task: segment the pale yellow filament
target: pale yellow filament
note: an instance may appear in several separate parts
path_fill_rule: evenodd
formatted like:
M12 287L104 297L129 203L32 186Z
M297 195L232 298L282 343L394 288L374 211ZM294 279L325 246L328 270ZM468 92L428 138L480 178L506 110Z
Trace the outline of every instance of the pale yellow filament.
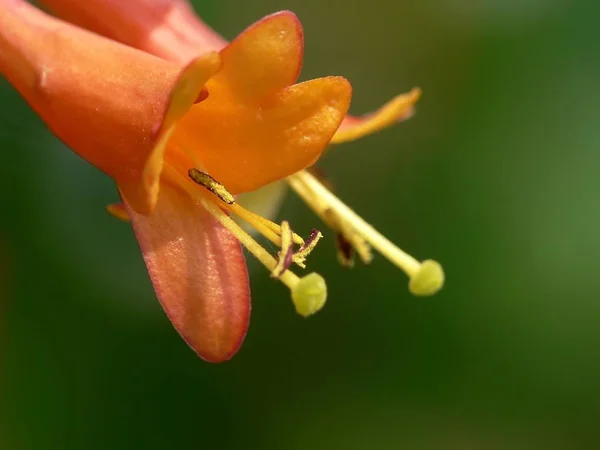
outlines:
M431 295L435 293L444 285L444 273L440 264L432 260L427 260L421 263L413 257L399 248L358 215L332 193L312 175L306 171L302 171L287 178L288 182L303 200L318 214L322 216L326 210L332 211L345 221L373 247L399 268L406 272L410 279L409 288L414 295Z

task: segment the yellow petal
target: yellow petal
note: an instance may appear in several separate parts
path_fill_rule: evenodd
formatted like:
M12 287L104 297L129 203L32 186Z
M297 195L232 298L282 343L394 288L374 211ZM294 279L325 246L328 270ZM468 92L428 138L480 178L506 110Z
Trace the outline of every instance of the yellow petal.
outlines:
M380 130L410 118L414 112L414 105L422 94L420 88L413 88L410 92L399 95L384 105L376 111L362 116L347 116L331 141L332 144L337 144L357 139L369 134L372 134Z
M298 19L292 12L284 11L263 18L248 28L220 52L224 63L222 69L212 80L208 87L210 91L223 89L239 101L245 101L261 98L293 84L296 80L301 69L303 52L303 33L301 25Z
M152 151L148 156L142 174L141 181L124 178L117 178L121 193L137 212L144 214L148 214L153 210L158 198L160 175L162 171L164 154L170 139L175 129L176 122L187 113L196 100L207 81L220 68L221 60L218 53L211 52L192 60L180 73L174 88L171 92L167 109L163 121L158 126L156 143Z
M129 216L125 207L122 203L119 203L115 204L110 204L106 206L106 209L108 213L114 217L123 221L128 222L129 220Z
M250 191L290 175L311 165L317 160L339 126L348 109L352 88L346 79L339 77L326 77L291 86L266 97L257 105L250 105L237 102L229 102L211 91L209 98L192 109L179 123L173 138L177 145L194 152L208 173L222 184L233 194Z

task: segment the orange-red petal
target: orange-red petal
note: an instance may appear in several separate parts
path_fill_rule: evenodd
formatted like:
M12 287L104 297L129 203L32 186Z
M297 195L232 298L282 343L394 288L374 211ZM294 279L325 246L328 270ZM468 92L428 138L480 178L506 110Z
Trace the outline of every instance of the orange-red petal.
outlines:
M70 22L118 41L168 60L187 61L204 52L219 50L226 46L226 41L198 18L187 0L42 0L41 3L45 5L58 16Z
M369 134L372 134L382 129L408 119L413 116L415 104L421 96L421 89L415 88L407 93L399 95L385 104L376 111L362 116L346 116L340 127L331 140L331 144L336 144L354 140Z
M248 327L250 311L250 295L246 265L239 242L186 194L166 184L162 187L156 208L150 216L139 215L127 205L128 212L157 296L168 317L182 337L199 356L208 361L219 362L231 358L241 345Z
M81 156L117 180L123 187L126 197L138 212L148 213L156 201L157 183L166 136L183 109L193 103L207 78L219 68L220 57L214 53L191 63L182 74L179 66L101 37L49 16L26 2L18 0L1 0L0 5L0 71L22 95L56 135Z
M6 8L3 2L0 17L2 72L19 91L48 125L54 133L83 157L114 177L127 176L136 169L141 170L153 146L145 143L153 140L153 127L161 122L169 96L169 87L175 83L179 67L89 33L46 15L26 2L14 2Z
M153 210L158 197L160 176L163 164L163 159L169 140L174 132L177 121L187 113L199 97L205 83L220 67L221 60L218 54L214 52L209 52L191 61L181 72L171 91L166 111L161 123L156 124L155 141L154 146L147 158L142 170L141 179L116 178L122 194L137 212L147 214ZM205 94L200 98L205 99Z
M212 90L207 100L193 107L179 123L173 139L179 145L196 154L206 170L234 194L254 190L271 182L276 181L314 164L343 120L349 105L351 94L351 87L348 81L340 77L326 77L294 85L265 97L258 103L245 104L240 102L227 101Z

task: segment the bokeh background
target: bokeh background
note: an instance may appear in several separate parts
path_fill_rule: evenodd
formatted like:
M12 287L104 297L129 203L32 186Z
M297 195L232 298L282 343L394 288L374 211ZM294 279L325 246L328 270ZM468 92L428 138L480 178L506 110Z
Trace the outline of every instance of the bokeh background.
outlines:
M330 233L311 258L311 267L327 276L330 294L325 310L306 321L294 313L287 291L252 261L253 316L250 331L240 353L226 364L212 365L199 360L173 330L157 303L130 227L106 215L104 205L119 198L111 181L62 146L5 81L0 81L0 313L1 385L0 448L9 450L72 449L444 449L590 449L599 446L600 380L600 277L597 273L600 248L600 144L599 33L600 3L589 0L253 0L204 0L194 2L202 16L228 39L261 16L284 8L297 12L306 30L304 79L333 73L348 77L354 85L353 113L368 112L395 94L417 85L425 90L415 118L392 129L333 150L320 164L333 180L340 196L394 241L418 257L440 259L447 272L447 286L438 296L424 300L409 296L405 276L380 256L369 266L347 270L337 265ZM297 198L290 194L281 213L304 233L319 222ZM368 187L356 182L369 176Z

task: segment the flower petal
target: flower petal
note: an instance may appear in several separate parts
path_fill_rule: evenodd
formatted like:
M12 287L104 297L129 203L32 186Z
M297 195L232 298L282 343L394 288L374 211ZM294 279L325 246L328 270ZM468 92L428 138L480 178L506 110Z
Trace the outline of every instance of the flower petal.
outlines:
M217 53L208 54L191 62L183 72L179 66L88 32L47 15L26 2L12 0L0 2L0 71L31 105L56 136L81 156L118 181L131 205L139 212L149 213L156 200L163 149L174 122L193 104L205 82L220 67L220 58Z
M176 81L178 72L177 66L89 33L46 15L26 2L13 2L2 10L0 27L2 51L2 72L19 91L48 125L54 133L84 158L114 177L125 176L142 168L153 147L145 141L152 142L153 125L161 123L171 87ZM4 60L8 53L9 61Z
M123 203L118 203L114 204L110 204L106 206L106 211L115 218L127 222L129 221L129 216L125 207Z
M221 52L223 67L211 81L208 87L209 91L225 89L233 97L240 101L247 101L264 97L293 84L297 79L301 69L303 52L303 32L301 24L296 15L289 11L283 11L265 17L252 25L239 35L226 47Z
M217 71L221 63L220 56L214 52L209 52L191 61L182 71L171 92L166 111L161 123L156 124L155 145L147 158L142 171L141 180L128 178L116 178L122 194L138 213L148 214L153 210L158 198L160 175L162 171L164 153L175 127L176 122L187 113L195 102L208 79Z
M314 164L339 126L348 108L351 95L351 87L348 81L340 77L326 77L294 85L266 97L257 106L227 101L213 93L203 102L194 106L178 124L173 140L180 146L196 154L206 170L234 194L254 190L269 183L285 177Z
M410 92L399 95L374 112L358 117L348 115L330 142L336 144L354 140L375 132L399 122L409 119L414 114L414 105L418 100L422 91L418 88L414 88Z
M186 194L164 183L155 209L150 216L140 215L126 204L128 212L157 296L170 320L182 337L199 356L210 362L219 362L231 358L241 345L248 327L250 311L250 296L247 269L239 242Z
M221 50L228 43L199 19L188 2L183 0L44 0L40 2L45 5L56 15L70 22L97 33L168 60L185 62L204 52Z

